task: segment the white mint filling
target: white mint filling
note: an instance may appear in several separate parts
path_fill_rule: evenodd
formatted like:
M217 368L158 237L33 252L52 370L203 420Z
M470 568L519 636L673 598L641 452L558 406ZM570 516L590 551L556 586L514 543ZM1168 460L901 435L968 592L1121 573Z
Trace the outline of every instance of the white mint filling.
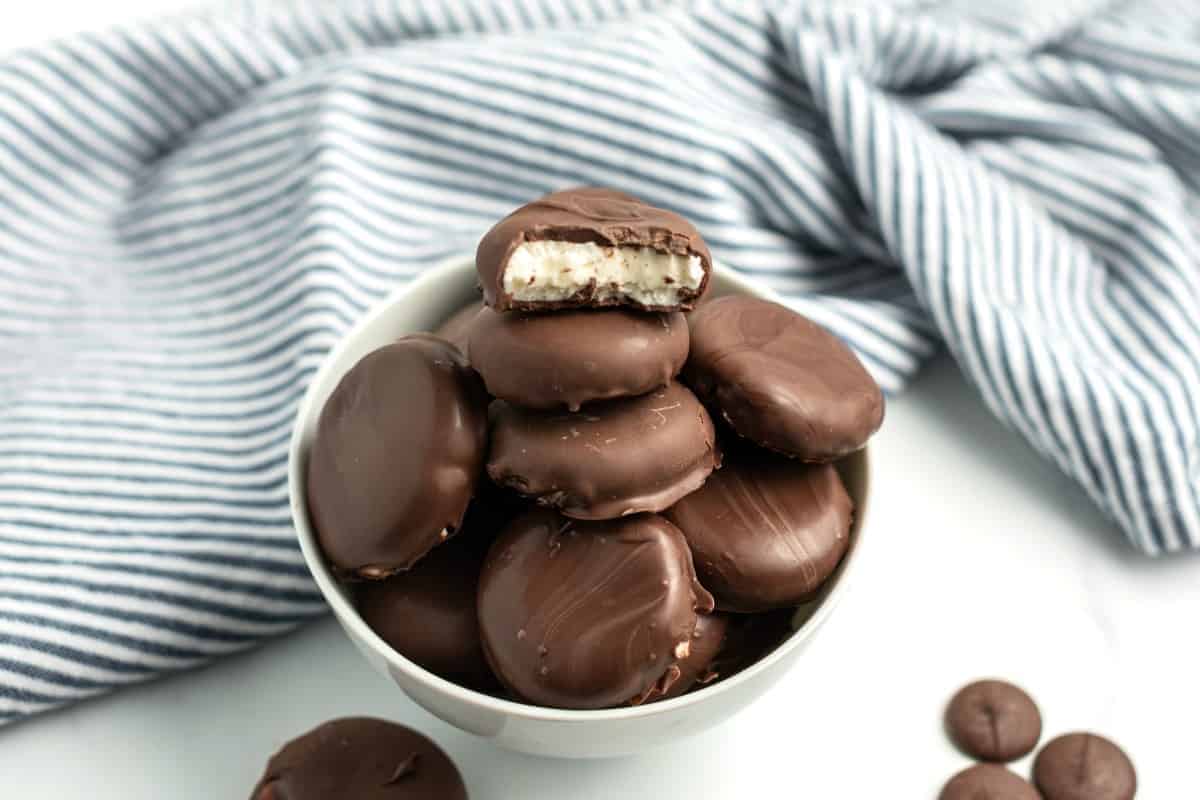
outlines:
M513 300L523 302L552 302L566 300L595 282L595 299L602 301L618 298L626 298L645 306L677 305L681 288L693 292L700 288L705 273L699 256L664 253L648 247L611 247L590 243L579 243L550 240L539 240L522 243L510 256L504 272L503 289Z

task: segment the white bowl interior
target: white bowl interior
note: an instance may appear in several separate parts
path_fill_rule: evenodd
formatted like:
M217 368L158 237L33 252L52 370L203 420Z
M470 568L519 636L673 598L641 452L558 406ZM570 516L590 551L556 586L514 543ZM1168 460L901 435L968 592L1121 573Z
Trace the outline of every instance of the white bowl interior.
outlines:
M326 600L353 641L373 663L383 668L424 706L432 705L417 695L440 696L451 703L526 721L573 723L628 720L664 714L728 694L804 644L832 610L860 549L869 471L866 450L845 459L837 465L856 508L849 549L840 566L815 600L798 609L793 621L794 632L772 652L734 676L673 699L636 707L588 711L564 710L528 705L472 691L431 674L393 650L361 620L346 589L334 579L314 538L304 494L307 455L321 409L342 376L366 354L409 333L434 330L454 312L471 302L479 302L473 259L461 256L431 270L407 287L396 292L367 314L326 357L300 406L291 443L289 485L292 513L305 560ZM775 300L774 294L714 264L711 296L740 292ZM478 726L446 716L440 703L436 712L452 723L479 733ZM420 687L419 694L408 687Z

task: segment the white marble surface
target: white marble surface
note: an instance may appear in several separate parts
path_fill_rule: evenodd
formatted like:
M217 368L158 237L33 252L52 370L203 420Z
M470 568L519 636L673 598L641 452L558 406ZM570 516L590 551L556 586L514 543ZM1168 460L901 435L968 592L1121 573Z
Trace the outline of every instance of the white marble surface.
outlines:
M312 725L338 715L367 713L398 719L428 732L459 762L474 800L642 798L933 798L944 779L967 762L947 745L940 727L941 706L958 685L980 675L999 675L1021 682L1042 703L1048 735L1084 727L1109 734L1127 747L1140 771L1142 799L1169 800L1200 795L1200 781L1194 768L1194 721L1200 718L1200 636L1200 557L1150 561L1132 553L1077 488L991 419L950 363L943 361L929 368L911 391L893 402L877 446L870 539L856 584L800 665L776 690L721 728L634 758L597 762L556 762L506 753L431 718L368 668L331 620L213 667L130 690L0 730L0 795L17 800L51 798L211 800L246 796L265 759L281 742ZM188 4L177 0L48 0L4 10L0 52L64 32Z
M267 755L288 737L335 715L368 713L397 719L428 732L459 762L474 800L654 799L726 800L730 798L933 798L944 779L967 762L947 745L940 727L941 706L956 687L977 675L1000 675L1022 682L1041 703L1049 735L1085 727L1109 734L1127 747L1140 771L1143 799L1197 797L1193 721L1200 718L1200 637L1200 558L1149 561L1132 553L1077 489L991 419L950 362L942 361L929 368L911 391L893 402L876 445L876 472L868 544L855 585L799 666L773 692L722 727L635 758L596 762L558 762L510 754L431 718L370 669L331 621L210 668L121 693L0 730L0 781L6 798L196 798L245 797Z

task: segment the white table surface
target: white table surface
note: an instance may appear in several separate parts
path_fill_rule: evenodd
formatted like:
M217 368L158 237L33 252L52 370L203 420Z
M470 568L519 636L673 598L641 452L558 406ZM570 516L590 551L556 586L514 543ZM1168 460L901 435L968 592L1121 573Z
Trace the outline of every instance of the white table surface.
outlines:
M842 605L793 673L763 699L721 727L635 758L592 762L553 761L508 753L432 718L366 665L331 619L203 670L173 677L0 729L0 796L17 800L51 798L212 800L247 796L266 758L285 740L326 719L347 714L376 714L418 727L439 742L459 764L474 800L720 798L933 798L945 778L969 762L946 744L940 715L947 697L966 680L985 675L1005 676L1024 685L1042 705L1047 735L1083 728L1108 734L1125 746L1138 766L1142 799L1167 800L1200 796L1194 720L1200 719L1200 635L1200 558L1187 556L1154 562L1134 554L1077 488L992 419L949 361L942 360L927 369L912 389L889 405L887 422L874 444L876 474L861 568ZM0 52L70 30L185 4L161 0L45 1L4 12Z

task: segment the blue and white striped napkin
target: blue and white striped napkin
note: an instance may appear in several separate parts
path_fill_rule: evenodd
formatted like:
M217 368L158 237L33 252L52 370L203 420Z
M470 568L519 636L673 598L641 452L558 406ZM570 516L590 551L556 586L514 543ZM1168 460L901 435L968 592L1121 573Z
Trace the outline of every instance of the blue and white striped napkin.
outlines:
M81 37L0 60L0 720L7 720L229 653L322 612L293 540L286 499L285 451L294 409L322 355L369 305L440 259L473 248L479 233L512 208L551 189L582 183L616 186L691 217L724 262L765 281L854 345L887 390L898 391L944 341L997 415L1079 482L1140 550L1155 555L1200 545L1200 225L1200 7L1195 2L1110 4L1093 2L879 5L824 2L657 2L653 0L348 0L261 4Z

